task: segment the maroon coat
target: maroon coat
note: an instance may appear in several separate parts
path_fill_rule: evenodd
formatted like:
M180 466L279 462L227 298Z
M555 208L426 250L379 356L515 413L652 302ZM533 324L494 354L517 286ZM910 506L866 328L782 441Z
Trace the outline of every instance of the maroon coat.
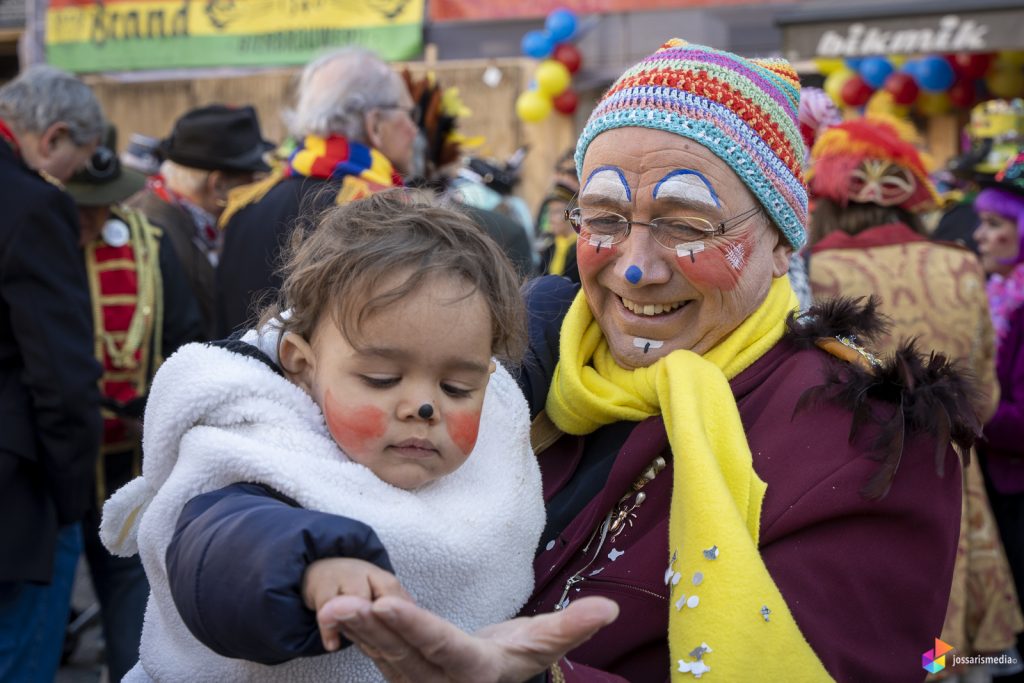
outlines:
M834 403L822 403L793 414L798 400L807 389L824 384L825 370L844 364L826 353L788 337L731 382L758 474L768 485L762 510L760 544L764 560L802 631L828 671L839 681L922 681L921 654L932 646L942 627L949 594L960 525L961 475L955 454L949 448L942 477L936 474L934 438L907 435L898 474L886 498L869 501L860 492L880 464L868 457L877 426L864 427L850 445L851 411ZM671 492L671 458L661 417L654 417L635 425L613 457L591 453L614 441L607 427L587 437L564 436L539 456L550 518L535 565L537 588L524 614L550 612L563 598L566 581L585 566L584 579L570 587L568 599L600 594L616 600L621 610L619 618L560 663L568 681L668 681L670 666L667 638L668 591L663 576L668 563L668 509ZM631 525L596 551L598 539L582 552L597 526L658 454L665 456L669 466L642 489L646 496ZM567 491L585 487L580 480L602 471L601 460L611 463L607 480L588 503L567 503ZM542 393L535 382L525 384L534 401ZM580 509L579 513L559 521L560 510ZM549 324L556 324L553 315L536 315ZM624 554L609 560L612 548Z

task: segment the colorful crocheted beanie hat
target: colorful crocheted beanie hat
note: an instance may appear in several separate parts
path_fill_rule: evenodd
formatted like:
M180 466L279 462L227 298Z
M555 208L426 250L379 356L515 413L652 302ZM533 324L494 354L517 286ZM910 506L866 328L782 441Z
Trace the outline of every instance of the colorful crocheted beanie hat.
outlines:
M921 155L909 139L913 131L901 131L901 123L883 118L867 117L844 122L826 130L812 148L807 176L811 196L829 199L845 207L849 202L872 203L884 206L896 206L911 212L925 211L937 206L941 201L927 171Z
M804 150L797 116L800 94L799 78L790 64L783 59L751 59L674 38L665 43L660 49L625 72L604 95L592 113L577 143L575 161L579 173L589 144L602 132L616 128L637 127L668 131L697 141L725 162L750 189L794 248L800 248L806 240L807 196L802 173Z

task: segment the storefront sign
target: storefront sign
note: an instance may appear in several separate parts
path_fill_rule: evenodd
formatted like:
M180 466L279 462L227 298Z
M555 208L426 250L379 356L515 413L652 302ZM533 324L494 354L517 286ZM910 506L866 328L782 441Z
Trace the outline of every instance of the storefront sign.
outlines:
M782 18L779 22L782 27L784 51L788 59L795 60L817 57L851 57L884 54L975 52L1024 48L1024 8L1017 10L967 12L954 14L880 18L851 22L823 21L801 21L799 15Z
M51 0L46 17L46 54L48 63L76 72L116 71L202 67L291 65L304 63L323 50L348 45L366 46L387 60L415 59L422 49L423 0Z
M741 4L745 5L766 4L773 0L515 0L492 1L480 0L431 0L429 8L431 22L475 20L480 21L544 17L555 9L564 8L579 14L610 13L622 13L635 11L686 8L713 7Z

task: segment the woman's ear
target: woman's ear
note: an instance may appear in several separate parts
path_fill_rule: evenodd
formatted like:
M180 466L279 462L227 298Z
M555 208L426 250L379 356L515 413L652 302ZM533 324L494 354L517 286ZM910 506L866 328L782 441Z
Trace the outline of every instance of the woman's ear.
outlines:
M298 385L309 394L313 396L313 380L315 369L315 354L310 344L300 335L293 333L285 333L279 345L278 352L280 365L287 378Z

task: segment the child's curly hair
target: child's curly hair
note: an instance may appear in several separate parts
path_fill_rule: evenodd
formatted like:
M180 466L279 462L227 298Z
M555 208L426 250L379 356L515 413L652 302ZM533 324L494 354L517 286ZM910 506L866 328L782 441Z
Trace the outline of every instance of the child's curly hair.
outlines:
M260 329L273 320L281 326L283 332L294 332L309 341L323 314L332 315L346 339L356 347L360 325L374 313L427 285L432 278L443 274L460 277L473 287L466 296L479 292L486 302L491 318L492 354L515 363L521 359L526 344L525 313L516 272L503 251L467 216L426 192L394 188L322 213L311 230L296 229L284 257L283 282L276 301L260 314ZM410 275L398 285L383 289L383 285L397 273L408 271Z

